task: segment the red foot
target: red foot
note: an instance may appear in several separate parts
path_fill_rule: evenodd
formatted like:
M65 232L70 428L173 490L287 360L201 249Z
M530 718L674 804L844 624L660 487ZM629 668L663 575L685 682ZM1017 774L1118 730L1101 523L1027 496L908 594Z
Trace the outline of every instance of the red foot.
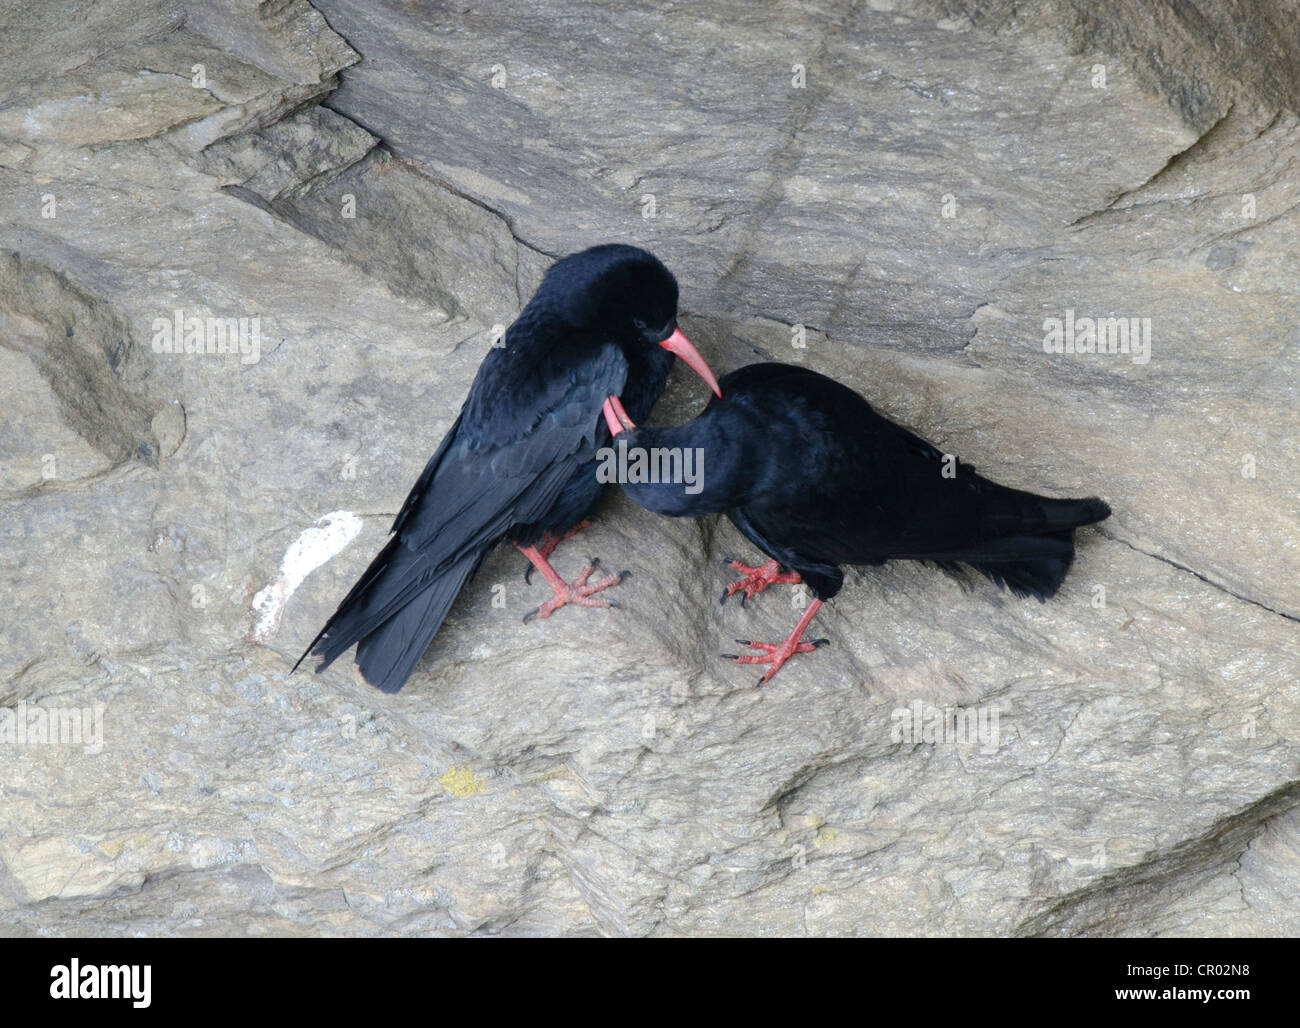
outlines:
M593 557L572 583L567 583L562 579L536 547L521 547L521 550L541 572L555 592L555 596L524 616L525 623L534 617L545 618L564 605L571 603L581 606L611 608L618 608L618 603L593 596L593 594L618 584L627 576L628 572L608 575L589 585L588 580L599 566L599 561Z
M592 519L585 519L558 537L548 532L541 546L534 547L543 560L547 560L555 548L560 542L573 536L583 529L589 527L592 523ZM530 562L524 571L524 579L527 585L531 583L531 576L534 569L534 564Z
M735 640L743 645L765 651L761 654L746 655L726 654L721 655L740 664L755 664L768 663L772 665L758 682L760 686L771 680L788 659L795 653L812 651L822 644L829 643L828 638L809 641L800 641L801 636L822 604L822 600L814 600L786 640L779 644L758 642L750 640Z
M742 573L743 577L729 584L719 599L722 604L736 592L742 592L741 606L744 607L747 599L751 599L770 585L779 583L788 584L799 584L802 580L797 572L779 573L779 563L774 559L770 559L761 566L750 566L735 558L724 563Z

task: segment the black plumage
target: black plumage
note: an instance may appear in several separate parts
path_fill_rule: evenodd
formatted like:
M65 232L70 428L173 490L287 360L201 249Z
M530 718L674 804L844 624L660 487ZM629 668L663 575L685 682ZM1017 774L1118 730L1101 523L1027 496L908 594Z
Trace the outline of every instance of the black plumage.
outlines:
M459 415L413 487L392 525L392 536L307 649L322 657L319 672L355 643L357 664L366 680L389 693L400 689L436 633L460 590L499 541L512 540L542 569L558 594L552 604L610 605L589 595L617 582L617 575L592 585L562 583L538 548L591 513L603 487L595 478L595 452L610 441L599 411L606 395L620 392L645 417L665 387L674 354L682 357L716 388L712 373L676 327L677 285L673 275L652 255L635 247L613 244L591 248L558 261L498 345L485 356Z
M754 595L776 579L779 564L792 569L808 586L816 601L789 640L772 648L765 657L738 658L746 662L773 662L768 679L788 656L772 657L776 651L812 649L798 637L821 602L835 596L843 584L842 565L879 565L890 559L930 560L946 567L969 566L1015 594L1045 600L1057 592L1073 560L1073 529L1105 519L1110 508L1100 499L1052 499L999 485L873 410L855 391L815 371L783 364L767 363L743 367L721 379L721 399L713 399L699 417L681 426L620 431L617 445L648 450L699 448L703 461L701 489L692 495L684 483L625 482L626 493L643 507L672 517L725 513L741 533L774 560L762 568L735 565L749 573L727 591ZM616 402L605 407L612 428L618 428Z

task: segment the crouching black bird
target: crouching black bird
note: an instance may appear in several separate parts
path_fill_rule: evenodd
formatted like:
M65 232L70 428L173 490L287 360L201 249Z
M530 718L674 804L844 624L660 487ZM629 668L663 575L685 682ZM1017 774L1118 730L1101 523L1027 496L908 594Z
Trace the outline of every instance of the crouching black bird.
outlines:
M622 394L628 410L646 417L665 386L674 355L679 356L717 392L718 385L708 365L676 326L678 287L673 275L650 252L612 243L564 257L549 269L536 293L481 364L459 416L418 479L392 525L392 536L294 667L312 651L323 658L319 672L355 643L356 661L365 679L386 692L399 691L440 626L459 592L497 543L509 538L543 574L556 595L532 613L543 618L565 603L605 607L613 605L594 595L621 581L618 574L587 582L597 565L589 564L572 584L563 581L546 559L561 534L581 522L594 508L603 485L596 478L596 452L610 441L600 410L607 394Z
M638 429L616 395L608 398L603 408L618 449L626 446L624 491L644 508L673 517L725 513L739 531L772 559L757 567L731 562L745 576L730 585L721 599L738 592L751 597L775 582L805 582L815 597L788 638L779 644L737 640L762 653L729 657L739 663L772 665L759 683L767 682L794 652L808 652L827 640L802 641L802 635L823 603L836 595L844 582L840 564L879 565L890 559L927 560L948 567L967 564L1019 597L1034 596L1043 601L1057 592L1073 559L1073 529L1108 518L1111 509L1100 499L1052 499L995 484L872 409L860 395L832 379L804 368L765 362L744 367L723 377L720 393L696 419L678 427ZM645 481L658 469L680 467L688 450L700 455L691 481Z

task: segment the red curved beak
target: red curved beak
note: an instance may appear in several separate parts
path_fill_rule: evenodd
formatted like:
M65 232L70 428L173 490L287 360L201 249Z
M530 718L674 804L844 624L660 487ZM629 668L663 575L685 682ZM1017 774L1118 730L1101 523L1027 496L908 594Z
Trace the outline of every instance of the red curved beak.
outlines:
M702 356L678 328L670 336L659 344L681 359L706 381L711 389L718 397L722 396L717 380Z
M610 395L603 404L602 411L612 434L616 436L624 429L632 429L636 427L627 414L618 397L614 395Z

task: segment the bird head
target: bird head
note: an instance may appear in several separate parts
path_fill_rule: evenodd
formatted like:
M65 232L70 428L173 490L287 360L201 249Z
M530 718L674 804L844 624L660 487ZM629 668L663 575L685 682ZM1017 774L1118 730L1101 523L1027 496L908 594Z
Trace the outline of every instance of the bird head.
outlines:
M641 248L620 244L606 244L575 253L558 261L547 273L542 289L552 289L566 297L566 315L577 328L594 328L626 349L661 347L684 361L720 396L719 383L706 362L677 325L678 285L673 275L656 257Z

